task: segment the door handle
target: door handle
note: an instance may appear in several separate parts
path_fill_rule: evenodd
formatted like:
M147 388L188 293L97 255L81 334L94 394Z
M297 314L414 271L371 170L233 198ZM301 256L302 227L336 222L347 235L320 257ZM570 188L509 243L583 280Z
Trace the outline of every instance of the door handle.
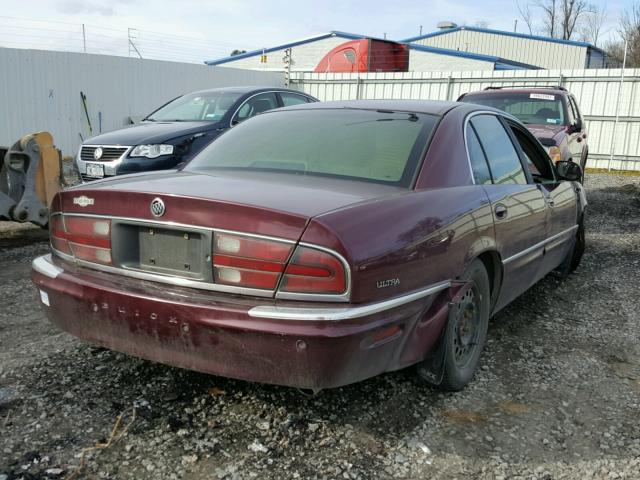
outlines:
M508 210L506 206L502 204L497 204L495 207L494 211L497 218L502 219L506 218Z

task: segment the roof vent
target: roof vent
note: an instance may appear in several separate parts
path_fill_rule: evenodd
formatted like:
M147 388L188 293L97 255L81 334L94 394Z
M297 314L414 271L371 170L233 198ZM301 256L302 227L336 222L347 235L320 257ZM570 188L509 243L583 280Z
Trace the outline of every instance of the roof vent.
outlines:
M456 23L449 21L442 21L437 24L437 28L441 30L444 30L457 28L458 25Z

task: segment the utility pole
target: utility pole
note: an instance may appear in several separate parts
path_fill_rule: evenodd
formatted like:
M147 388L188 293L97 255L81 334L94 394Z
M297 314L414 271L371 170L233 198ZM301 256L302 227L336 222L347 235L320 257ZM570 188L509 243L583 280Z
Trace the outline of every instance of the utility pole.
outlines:
M423 28L423 27L421 24L419 27L419 36L422 36Z
M292 52L291 48L287 48L284 53L283 61L284 63L284 83L285 87L289 87L290 83L291 63L292 60L291 55Z
M514 33L518 33L517 32L518 19L515 19L514 29Z
M133 41L139 39L139 31L134 28L128 28L128 37L129 53L129 57L135 56L131 54L134 53L141 59L143 58L137 47Z
M82 26L83 44L83 49L84 53L87 53L86 44L86 38L85 25L83 22Z
M385 31L383 34L383 39L386 39L387 38L387 34Z

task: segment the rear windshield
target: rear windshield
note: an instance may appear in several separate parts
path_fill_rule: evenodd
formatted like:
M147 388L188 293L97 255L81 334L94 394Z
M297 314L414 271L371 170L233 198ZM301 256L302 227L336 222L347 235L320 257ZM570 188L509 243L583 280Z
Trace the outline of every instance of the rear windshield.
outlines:
M503 93L477 94L469 94L462 98L462 102L478 104L499 109L511 114L526 124L534 124L567 125L568 123L565 113L565 107L560 96L552 93L539 92L529 93L522 92L520 93L507 92Z
M241 95L241 93L229 92L201 92L184 95L170 102L149 115L145 120L150 121L217 121L221 119L229 109Z
M235 169L261 171L271 171L309 175L343 177L406 187L410 186L414 177L426 143L436 125L437 117L423 114L351 109L306 109L274 112L259 115L231 129L205 149L187 165L186 170L211 172L220 169Z

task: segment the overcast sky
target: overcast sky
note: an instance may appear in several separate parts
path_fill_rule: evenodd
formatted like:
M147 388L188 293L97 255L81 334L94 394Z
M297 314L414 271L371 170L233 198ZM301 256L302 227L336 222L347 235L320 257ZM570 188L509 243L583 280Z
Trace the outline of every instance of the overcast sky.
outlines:
M94 34L91 40L102 48L110 32L95 28L99 26L124 32L129 26L145 31L200 39L193 47L197 54L210 58L224 56L234 48L251 49L273 46L293 40L332 30L337 30L373 36L401 39L417 35L422 24L424 34L433 30L440 20L450 20L460 24L472 25L483 21L491 28L513 31L515 19L519 16L515 1L486 0L482 1L461 0L383 1L379 0L359 1L296 1L272 0L267 2L255 0L18 0L2 0L2 15L27 19L86 24L88 35ZM50 38L45 38L48 32L46 24L26 24L22 21L0 17L0 46L19 46L20 42L57 42L55 33L50 33ZM605 7L609 13L606 28L614 31L621 11L630 5L633 0L611 0L607 2L592 2ZM177 41L166 45L168 51L184 47ZM524 23L520 20L518 31L525 32Z

